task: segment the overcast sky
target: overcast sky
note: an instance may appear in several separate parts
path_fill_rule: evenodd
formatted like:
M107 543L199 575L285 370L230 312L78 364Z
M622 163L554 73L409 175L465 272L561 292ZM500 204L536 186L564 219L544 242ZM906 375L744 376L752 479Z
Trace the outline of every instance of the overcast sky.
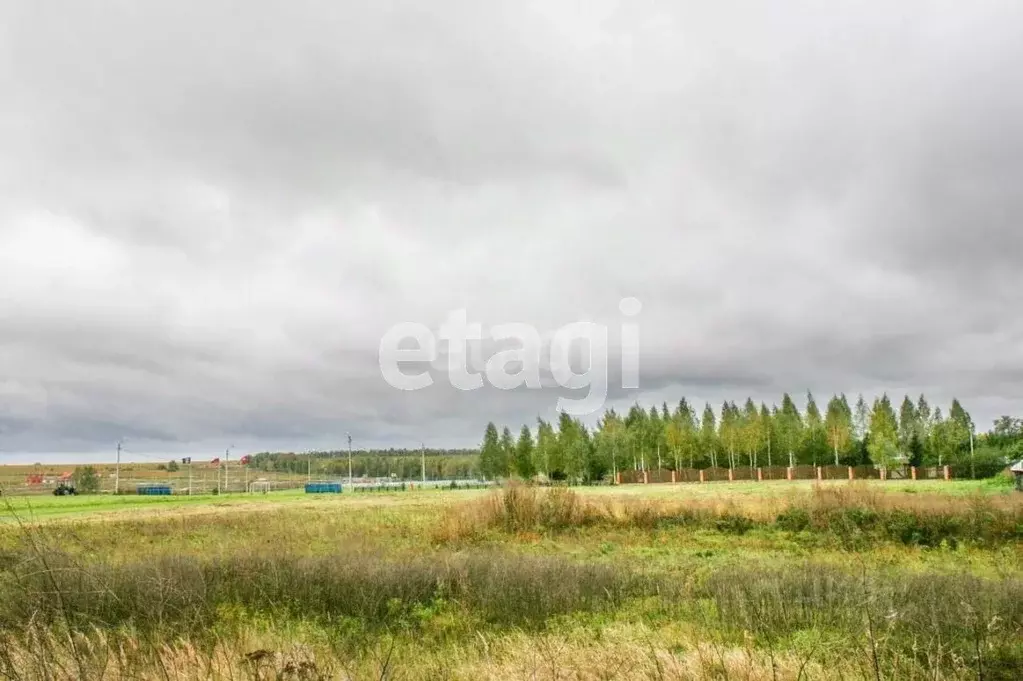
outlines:
M999 413L1023 414L1023 88L1023 4L1016 0L865 2L511 1L65 2L0 2L0 459L36 459L44 453L112 451L119 437L135 453L340 447L348 430L355 446L474 446L489 419L515 427L554 414L556 391L457 391L437 372L432 388L402 393L384 382L377 363L378 340L395 323L413 321L435 328L456 308L479 323L528 322L545 332L581 319L620 325L619 300L640 299L640 390L612 390L612 403L756 398L771 401L813 390L822 405L833 391L927 395L944 408L957 395L984 431Z

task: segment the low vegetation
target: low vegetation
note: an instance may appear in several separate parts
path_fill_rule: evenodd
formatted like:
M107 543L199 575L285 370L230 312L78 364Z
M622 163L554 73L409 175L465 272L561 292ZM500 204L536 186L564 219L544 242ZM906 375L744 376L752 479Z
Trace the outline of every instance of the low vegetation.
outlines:
M210 505L138 516L100 516L0 524L0 678L11 679L719 679L1015 679L1023 663L1022 495L989 486L949 494L927 485L916 491L868 483L822 486L773 484L753 489L719 486L579 491L512 486L497 492L424 492L319 500L315 503L253 506L245 512Z
M775 528L790 532L809 532L847 543L890 541L926 546L967 542L994 546L1023 539L1023 498L1011 496L993 497L978 493L964 499L938 494L884 493L863 483L839 486L817 487L806 493L778 498L654 500L629 498L613 499L585 498L568 488L542 489L518 485L451 509L434 536L440 541L485 539L489 531L558 533L572 528L631 527L647 529L680 527L707 529L740 535L755 528Z

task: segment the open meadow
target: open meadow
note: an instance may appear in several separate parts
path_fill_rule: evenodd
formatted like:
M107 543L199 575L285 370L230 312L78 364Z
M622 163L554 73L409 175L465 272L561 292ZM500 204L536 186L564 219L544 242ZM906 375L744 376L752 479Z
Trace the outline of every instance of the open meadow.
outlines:
M1019 679L1023 660L1023 496L1001 482L781 482L544 489L513 486L498 490L437 490L309 496L293 490L262 495L5 497L0 515L0 678L15 679L909 679Z

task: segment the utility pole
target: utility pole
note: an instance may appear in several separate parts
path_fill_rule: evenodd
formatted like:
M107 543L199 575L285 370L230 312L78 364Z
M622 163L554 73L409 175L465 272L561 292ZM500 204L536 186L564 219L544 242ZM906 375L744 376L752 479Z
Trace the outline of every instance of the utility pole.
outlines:
M352 438L350 433L346 433L347 440L348 446L348 470L349 486L351 486L353 481L352 464Z
M191 456L188 459L188 495L191 496L192 494L192 485L193 487L192 479L193 481L192 474L192 467Z
M121 455L122 447L122 443L120 440L117 445L117 455L115 471L115 495L119 494L119 474Z
M224 469L224 492L228 494L230 490L229 485L229 458L231 449L235 448L235 445L231 444L233 445L228 446L225 452Z
M421 442L421 460L422 482L424 483L426 482L425 463L425 444Z

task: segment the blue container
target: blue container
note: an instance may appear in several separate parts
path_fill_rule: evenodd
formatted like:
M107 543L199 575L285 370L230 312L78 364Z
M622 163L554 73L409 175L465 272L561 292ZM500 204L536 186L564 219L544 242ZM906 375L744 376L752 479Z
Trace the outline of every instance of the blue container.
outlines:
M305 492L310 494L317 493L342 493L342 486L340 483L328 482L316 482L314 483L307 483L305 486Z
M137 493L140 495L171 495L172 493L171 487L166 485L145 485L137 487Z

